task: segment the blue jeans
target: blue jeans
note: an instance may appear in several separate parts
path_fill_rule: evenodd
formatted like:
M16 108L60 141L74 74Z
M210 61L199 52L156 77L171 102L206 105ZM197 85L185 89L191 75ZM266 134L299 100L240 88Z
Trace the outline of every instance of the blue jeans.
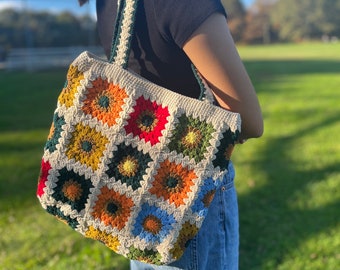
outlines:
M167 266L157 266L135 261L130 261L130 270L177 270L181 269L190 270L205 270L209 269L218 270L238 270L239 229L237 196L234 184L235 170L230 161L228 174L224 177L222 185L215 195L203 224L197 236L191 240L183 255L179 260L174 262Z

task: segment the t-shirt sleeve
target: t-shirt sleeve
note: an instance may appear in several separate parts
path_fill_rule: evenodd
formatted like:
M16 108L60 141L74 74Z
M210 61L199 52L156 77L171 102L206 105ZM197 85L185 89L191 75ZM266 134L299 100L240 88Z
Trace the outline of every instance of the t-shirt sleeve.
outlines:
M213 13L221 13L225 16L227 16L224 8L220 1L221 0L154 0L154 15L158 24L158 28L164 38L175 43L181 48L182 48L184 44L196 29Z

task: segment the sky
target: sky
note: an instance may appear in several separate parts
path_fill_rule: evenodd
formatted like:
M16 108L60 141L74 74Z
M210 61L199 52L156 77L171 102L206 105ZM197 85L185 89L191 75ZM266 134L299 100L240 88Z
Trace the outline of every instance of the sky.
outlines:
M59 12L63 10L71 11L77 14L82 14L89 13L95 17L95 0L90 0L90 4L85 5L80 8L77 0L0 0L0 10L4 8L11 7L21 8L25 7L30 9L39 10L47 10L53 12ZM241 0L246 7L250 6L255 0Z

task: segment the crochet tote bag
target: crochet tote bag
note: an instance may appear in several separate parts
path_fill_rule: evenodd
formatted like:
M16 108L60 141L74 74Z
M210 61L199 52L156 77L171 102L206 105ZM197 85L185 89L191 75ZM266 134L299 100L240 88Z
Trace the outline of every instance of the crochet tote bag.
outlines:
M187 242L197 234L207 213L208 207L222 178L227 172L228 161L240 129L240 114L230 112L213 105L207 97L203 100L192 99L156 85L131 72L126 69L133 23L137 4L136 0L121 0L119 6L111 62L104 61L87 52L82 53L70 66L67 75L67 80L58 99L51 129L44 149L37 191L37 196L44 209L61 220L86 237L98 240L117 253L129 258L160 265L169 263L180 258L184 251Z

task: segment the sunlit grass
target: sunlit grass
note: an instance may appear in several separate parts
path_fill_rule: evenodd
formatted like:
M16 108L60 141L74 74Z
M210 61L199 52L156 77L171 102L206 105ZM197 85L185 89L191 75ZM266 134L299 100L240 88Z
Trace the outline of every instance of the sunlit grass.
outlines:
M340 144L337 139L340 128L339 116L340 112L339 102L340 68L339 56L334 49L339 50L339 44L303 44L298 46L294 45L280 45L265 47L249 47L241 49L241 54L253 80L263 107L265 122L265 134L260 140L254 140L236 149L234 159L237 171L237 184L240 202L241 238L241 253L240 264L242 269L336 269L340 259L340 220L337 212L340 206ZM328 47L324 54L320 53L320 48Z
M297 45L295 44L286 44L264 45L242 46L243 45L238 46L239 51L241 55L244 59L250 60L289 60L287 59L294 60L340 60L340 54L338 53L340 49L340 42L336 43L302 43Z

